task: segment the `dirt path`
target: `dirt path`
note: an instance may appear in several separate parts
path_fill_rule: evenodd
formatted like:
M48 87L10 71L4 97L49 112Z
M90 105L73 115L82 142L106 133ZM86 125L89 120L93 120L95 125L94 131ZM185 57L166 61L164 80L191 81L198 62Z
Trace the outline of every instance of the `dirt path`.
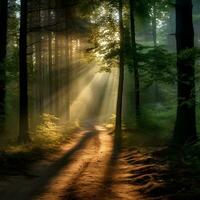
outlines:
M165 152L164 148L148 149L134 148L122 149L119 153L113 143L113 136L109 134L106 130L99 127L98 130L85 131L75 134L75 137L67 144L62 147L60 152L52 155L45 160L32 166L26 175L22 176L14 176L4 181L0 179L0 200L151 200L182 200L199 199L200 170L196 169L179 159L180 155L175 156L175 160L167 158L173 153Z
M144 199L136 192L134 185L129 183L130 171L129 165L123 155L118 155L114 149L112 136L105 131L94 131L90 132L81 132L78 137L69 144L63 147L62 151L59 155L55 156L32 167L30 177L17 177L19 178L11 181L11 186L7 187L9 189L0 190L0 199L3 200L113 200L117 199L130 200Z

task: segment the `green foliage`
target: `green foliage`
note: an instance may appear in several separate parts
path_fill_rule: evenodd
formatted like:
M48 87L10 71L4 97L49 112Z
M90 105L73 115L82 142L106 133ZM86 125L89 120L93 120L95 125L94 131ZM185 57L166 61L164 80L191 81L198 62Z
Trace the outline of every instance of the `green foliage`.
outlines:
M140 45L138 48L138 52L139 52L137 57L139 65L139 69L142 77L142 81L146 84L143 85L149 86L153 84L155 82L161 82L169 84L173 84L176 83L176 57L175 55L170 53L165 49L161 46L155 47L156 48L151 47L147 47Z
M100 64L101 68L100 71L103 71L110 72L110 71L112 67L116 67L118 65L119 47L119 41L118 12L115 6L114 8L111 3L107 2L103 2L97 6L95 10L94 9L92 13L90 13L90 21L92 25L91 28L91 33L89 37L90 38L89 42L91 43L92 47L93 48L88 48L87 51L88 57L93 58L96 62Z
M58 118L53 115L48 114L44 113L41 117L41 121L40 125L37 126L36 132L32 134L32 139L34 143L43 145L48 144L59 144L66 140L70 135L70 134L78 128L79 128L77 124L71 122L61 123L59 118Z
M183 150L184 152L184 163L188 165L186 166L191 166L194 170L198 170L199 172L200 168L199 170L200 160L200 143L198 142L192 146L188 147L189 146L185 146Z
M31 139L32 139L31 143L23 145L19 145L16 141L12 140L5 144L5 143L0 145L0 176L3 169L3 175L6 175L6 173L24 173L23 169L24 170L32 163L45 158L46 160L50 154L59 150L60 145L68 140L73 132L79 128L77 123L60 123L60 120L54 116L49 114L43 114L41 124L37 128L36 132L31 134Z
M18 80L18 74L19 58L19 51L18 47L16 47L12 49L12 55L11 52L9 58L8 56L5 62L6 64L6 70L7 80L8 84L9 82Z
M42 116L41 123L37 128L36 132L33 136L33 140L38 142L41 143L50 143L60 141L63 136L61 133L61 127L57 125L59 120L59 119L52 115L48 114L43 114Z
M192 63L194 59L198 58L200 54L199 53L200 51L198 49L194 48L188 48L184 50L182 50L182 51L178 53L178 59L181 60L186 60L191 59Z
M10 58L10 52L11 54L13 53L13 49L15 50L16 47L18 47L19 29L19 20L20 2L17 0L8 0L8 33L8 45L7 43L8 49L8 54Z
M141 82L143 86L144 87L148 87L152 85L154 83L160 83L171 84L169 85L176 83L176 55L168 52L164 47L160 46L155 47L155 48L151 46L146 46L138 44L137 45L137 53L136 58L138 63L138 67L141 78ZM130 72L133 72L133 65L131 51L131 47L126 45L126 64L128 67Z
M175 110L176 112L175 106L169 106L163 105L160 103L156 103L158 104L150 104L143 107L142 115L137 126L141 129L148 134L149 133L156 133L160 135L160 137L165 136L170 136L171 133L173 128L174 122Z
M169 106L159 103L153 103L151 104L147 104L143 107L140 118L135 123L131 130L125 130L124 136L125 138L125 144L129 146L146 146L144 147L151 146L160 146L165 145L169 142L174 126L175 116L175 112L176 110L175 105L169 105Z

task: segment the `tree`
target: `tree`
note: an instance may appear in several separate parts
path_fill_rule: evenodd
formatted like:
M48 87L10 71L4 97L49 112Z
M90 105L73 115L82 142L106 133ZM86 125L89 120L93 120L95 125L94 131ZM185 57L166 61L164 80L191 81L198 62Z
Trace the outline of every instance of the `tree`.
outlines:
M28 81L27 62L27 0L21 0L21 10L20 15L21 13L20 22L20 32L19 47L19 51L20 77L20 123L19 138L19 142L24 143L28 142L30 140L28 130L29 130L28 123Z
M154 47L158 46L157 45L157 10L156 6L157 2L154 0L153 0L152 11L153 9L152 14L152 29L153 39Z
M195 82L194 59L194 54L191 52L194 47L194 33L192 17L192 0L176 0L176 32L177 54L177 58L178 92L178 101L177 114L174 133L174 138L175 142L179 144L183 144L193 142L197 139L196 130L196 124L195 101Z
M122 0L119 0L119 24L120 40L120 44L119 61L119 80L118 91L117 102L116 119L116 125L115 130L117 138L120 138L121 136L122 118L122 113L123 95L124 77L124 33L123 16L123 7Z
M135 28L135 1L131 0L129 0L131 24L131 36L132 52L133 62L133 66L135 85L135 104L136 114L136 118L138 118L140 114L140 84L138 68L137 55L136 35Z
M0 0L0 125L2 129L1 131L3 131L4 124L5 118L5 104L6 86L6 75L5 64L4 62L6 57L7 41L7 30L8 8L8 0Z

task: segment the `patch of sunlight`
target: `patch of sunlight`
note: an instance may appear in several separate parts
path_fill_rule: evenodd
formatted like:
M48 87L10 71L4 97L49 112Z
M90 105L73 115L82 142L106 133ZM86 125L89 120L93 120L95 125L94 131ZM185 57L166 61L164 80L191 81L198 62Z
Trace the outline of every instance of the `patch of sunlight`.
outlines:
M109 117L108 121L103 124L104 127L108 129L113 129L115 127L116 115L117 114L112 114L110 118Z
M55 143L60 143L67 139L70 133L71 133L76 129L78 124L75 122L61 122L59 118L55 117L55 116L50 114L44 113L41 117L41 122L37 127L36 132L31 134L33 142L38 143L44 144L45 143L52 143L57 144Z
M106 131L107 130L104 126L96 125L94 126L97 131Z
M34 140L40 143L51 143L56 141L60 141L60 139L64 136L61 133L61 127L58 125L59 119L57 118L53 115L48 114L44 113L41 117L41 124L37 126L36 133L35 132L32 136L33 140Z

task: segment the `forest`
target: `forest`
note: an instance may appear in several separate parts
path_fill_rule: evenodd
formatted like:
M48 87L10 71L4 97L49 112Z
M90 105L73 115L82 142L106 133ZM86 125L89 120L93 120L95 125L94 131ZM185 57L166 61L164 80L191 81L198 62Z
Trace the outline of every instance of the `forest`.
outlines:
M200 0L194 0L8 0L0 0L0 200L159 200L200 200L200 143L199 139L200 125Z

